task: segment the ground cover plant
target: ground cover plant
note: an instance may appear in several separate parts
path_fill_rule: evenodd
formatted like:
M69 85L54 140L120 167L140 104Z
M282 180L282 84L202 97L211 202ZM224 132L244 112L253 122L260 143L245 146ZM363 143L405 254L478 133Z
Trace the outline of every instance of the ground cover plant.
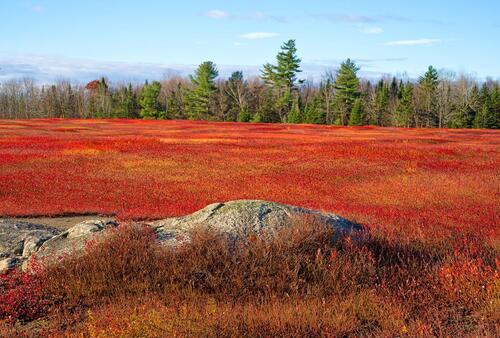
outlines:
M500 299L500 263L497 252L476 240L448 239L431 244L420 240L406 246L364 233L335 242L333 229L312 220L302 220L278 233L272 241L254 237L233 245L223 236L208 232L193 233L193 243L177 249L162 248L158 245L149 229L136 225L123 225L105 242L89 243L85 255L68 257L57 265L27 273L13 273L0 279L0 329L7 335L40 334L107 337L140 336L156 337L163 336L349 336L372 335L395 336L464 335L494 335L500 333L498 310Z
M85 256L67 258L59 265L26 273L15 272L0 279L0 331L8 335L35 334L106 336L187 336L361 336L365 335L408 336L450 335L491 336L500 334L500 251L499 247L500 183L500 140L498 131L417 129L218 123L181 121L95 120L17 120L0 122L0 216L24 216L98 213L117 216L122 225L107 243L89 243ZM210 203L245 198L257 198L335 212L364 226L366 230L352 239L332 243L332 230L312 220L303 220L279 234L272 243L250 237L246 246L228 247L224 238L210 233L195 233L193 244L175 252L158 248L149 230L133 224L135 220L167 217L191 213Z
M188 214L214 202L241 199L263 199L334 212L370 227L392 232L403 231L412 237L433 237L459 230L495 238L499 236L500 174L500 135L498 131L473 130L400 129L365 127L350 128L303 125L216 123L185 121L98 120L0 120L0 215L8 216L79 214L96 213L117 216L121 219L158 218Z

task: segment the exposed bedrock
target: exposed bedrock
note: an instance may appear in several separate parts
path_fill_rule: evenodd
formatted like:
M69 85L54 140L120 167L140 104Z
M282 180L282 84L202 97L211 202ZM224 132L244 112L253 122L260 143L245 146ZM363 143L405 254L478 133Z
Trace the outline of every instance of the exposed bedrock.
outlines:
M271 202L256 200L242 200L212 204L192 214L181 217L170 218L146 223L146 225L153 228L161 244L167 246L176 246L190 241L190 235L194 230L205 229L222 233L233 239L244 238L252 234L271 237L278 230L302 220L322 222L335 228L337 236L342 236L356 230L361 230L360 226L334 214L317 211ZM52 262L68 254L82 253L86 243L90 240L99 240L103 238L109 233L109 229L116 227L117 223L111 220L89 220L79 223L65 231L48 226L10 220L4 221L0 220L0 273L10 270L17 266L28 267L32 257L41 262Z

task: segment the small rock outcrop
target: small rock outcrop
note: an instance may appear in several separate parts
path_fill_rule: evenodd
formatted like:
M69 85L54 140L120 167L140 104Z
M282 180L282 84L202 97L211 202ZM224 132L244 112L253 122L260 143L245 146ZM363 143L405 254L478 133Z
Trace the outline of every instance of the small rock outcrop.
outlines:
M203 228L227 234L232 238L243 238L252 234L259 234L272 235L281 228L289 225L301 218L311 218L334 227L339 235L361 229L360 226L336 215L277 203L258 200L240 200L223 203L212 204L192 214L186 216L166 219L148 223L155 228L159 240L165 245L177 245L184 242L189 241L189 233L196 229Z
M282 228L290 225L302 218L319 221L333 227L339 236L361 229L360 226L336 215L277 203L257 200L243 200L212 204L190 215L151 222L146 224L154 229L160 244L170 247L174 247L190 241L190 234L196 229L205 229L225 234L234 239L246 237L253 234L272 237L275 232ZM42 264L51 263L66 255L82 251L89 240L101 240L107 234L109 229L117 226L116 222L109 220L89 220L77 224L64 232L50 227L22 222L0 222L0 273L10 270L17 266L27 269L33 256Z
M59 234L60 231L54 228L44 226L25 222L0 221L0 273L5 272L24 262L48 240Z
M68 254L82 251L89 240L95 240L104 235L106 230L117 226L117 223L113 221L93 220L84 221L44 242L34 254L36 255L36 259L45 263L49 263L58 259Z

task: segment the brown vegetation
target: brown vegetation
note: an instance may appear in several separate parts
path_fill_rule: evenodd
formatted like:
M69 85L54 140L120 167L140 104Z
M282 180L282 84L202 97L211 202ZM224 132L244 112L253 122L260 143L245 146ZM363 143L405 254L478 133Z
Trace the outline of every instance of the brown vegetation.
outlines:
M193 242L177 250L159 247L150 229L132 225L122 225L107 242L89 243L86 254L67 258L58 265L29 274L32 278L24 280L20 273L7 276L0 285L0 303L13 306L0 306L1 330L6 334L37 334L50 332L55 335L130 336L297 336L380 335L388 336L469 335L494 335L500 333L500 279L499 252L478 240L459 238L406 242L385 240L369 234L358 234L354 237L334 242L332 229L309 219L281 231L272 241L256 237L232 244L222 235L206 232L193 234ZM33 305L26 309L26 300ZM11 297L19 297L17 304Z

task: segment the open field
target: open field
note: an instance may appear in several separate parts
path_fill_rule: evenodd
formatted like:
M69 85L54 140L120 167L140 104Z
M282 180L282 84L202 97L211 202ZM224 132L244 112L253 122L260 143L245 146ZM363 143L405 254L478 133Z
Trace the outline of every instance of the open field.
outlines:
M366 127L353 128L303 125L280 125L166 121L100 120L0 120L0 218L19 217L31 221L52 225L51 216L66 215L53 223L64 230L74 221L103 216L116 217L121 224L103 241L89 240L81 254L62 257L58 264L0 275L0 336L151 337L180 336L239 337L293 336L297 337L366 336L499 336L500 328L500 132L481 130L398 129ZM233 247L227 236L199 229L190 234L192 242L177 248L160 247L153 229L132 221L188 214L213 202L237 199L263 199L333 212L363 225L366 230L336 241L336 230L312 219L298 219L275 234L271 241L251 234Z
M400 129L365 127L350 128L321 126L220 123L176 121L106 120L0 120L0 216L48 216L72 214L91 214L114 215L123 220L153 218L187 214L214 202L241 199L263 199L334 212L389 235L404 234L405 238L446 236L458 230L462 233L470 232L498 241L500 233L500 132L483 130Z

